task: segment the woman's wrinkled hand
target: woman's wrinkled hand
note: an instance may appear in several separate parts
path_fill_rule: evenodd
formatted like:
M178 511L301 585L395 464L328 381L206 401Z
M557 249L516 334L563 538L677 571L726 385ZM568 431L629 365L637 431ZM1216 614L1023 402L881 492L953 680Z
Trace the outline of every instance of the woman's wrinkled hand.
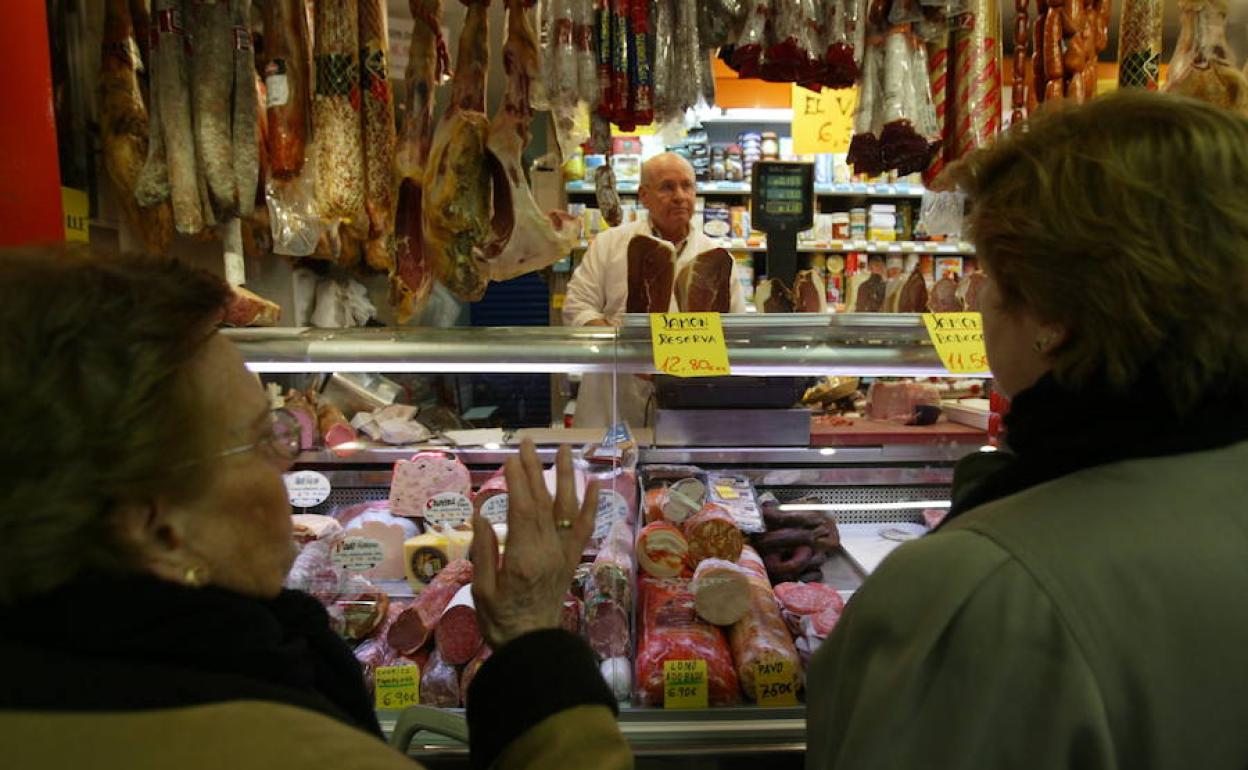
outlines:
M525 439L518 454L508 459L504 468L509 494L507 546L500 562L497 538L492 526L481 515L474 515L472 553L475 570L473 595L483 635L494 650L525 632L560 627L562 602L594 524L598 495L597 482L590 485L578 506L570 451L566 446L559 449L556 459L556 494L552 501L543 478L541 462L532 442Z

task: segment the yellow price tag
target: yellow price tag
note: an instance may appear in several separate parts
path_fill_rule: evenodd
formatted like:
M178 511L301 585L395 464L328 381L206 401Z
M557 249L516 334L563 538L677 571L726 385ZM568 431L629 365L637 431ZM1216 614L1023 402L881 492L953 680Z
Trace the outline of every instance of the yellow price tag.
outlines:
M707 661L698 660L670 660L664 662L664 708L673 709L708 708Z
M419 694L420 666L414 665L386 666L374 668L375 696L375 709L398 710L413 705L418 705L420 701Z
M566 295L562 293L552 294L551 301L552 308L556 310L562 310L565 304L566 299Z
M728 375L730 371L729 360L719 313L655 313L650 316L654 365L659 372L679 377L702 377Z
M62 197L65 240L69 242L89 242L89 200L88 195L85 191L62 186Z
M795 154L842 153L847 151L853 134L853 121L858 99L858 92L856 88L836 90L822 89L819 94L794 83L791 94L791 104L793 109L792 132Z
M929 313L922 315L930 337L945 368L952 374L990 374L984 339L981 314L977 312L957 312L953 313Z
M798 678L790 661L776 661L769 663L760 663L755 665L755 691L757 703L761 706L797 706L797 694Z
M741 498L737 491L730 486L724 485L716 485L716 491L720 500L733 500Z

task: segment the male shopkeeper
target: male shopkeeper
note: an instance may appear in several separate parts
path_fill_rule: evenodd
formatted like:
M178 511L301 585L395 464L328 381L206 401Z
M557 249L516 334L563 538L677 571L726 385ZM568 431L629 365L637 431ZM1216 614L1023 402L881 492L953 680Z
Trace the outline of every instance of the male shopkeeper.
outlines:
M563 310L564 324L571 326L610 326L618 324L626 306L628 279L627 251L629 242L635 235L650 235L668 241L675 247L677 272L682 262L718 246L701 232L691 227L690 220L694 212L696 189L694 171L686 159L674 153L663 153L643 163L638 194L640 203L648 210L648 218L620 225L597 235L570 281ZM580 388L574 425L578 427L604 427L614 422L626 422L634 428L648 425L647 408L653 389L646 379L625 374L616 378L609 374L585 374ZM741 285L734 272L731 284L731 313L745 312L745 301ZM616 392L616 414L612 415L612 382L614 378ZM669 310L678 310L674 297Z

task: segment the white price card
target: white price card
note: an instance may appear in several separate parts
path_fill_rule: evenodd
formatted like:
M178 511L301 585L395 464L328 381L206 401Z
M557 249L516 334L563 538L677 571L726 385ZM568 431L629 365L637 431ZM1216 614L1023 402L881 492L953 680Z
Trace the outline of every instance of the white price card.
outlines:
M312 508L322 503L330 496L331 486L329 479L323 474L316 471L305 470L284 474L284 480L288 494L289 503L295 508Z

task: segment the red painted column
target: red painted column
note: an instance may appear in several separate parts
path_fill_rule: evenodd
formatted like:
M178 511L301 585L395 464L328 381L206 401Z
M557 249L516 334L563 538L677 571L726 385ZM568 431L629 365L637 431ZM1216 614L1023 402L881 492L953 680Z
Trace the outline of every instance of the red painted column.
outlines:
M0 71L13 74L7 80L5 94L7 105L0 123L0 246L64 240L64 232L48 34L45 3L40 0L23 0L15 3L7 3L4 24L7 44L0 47Z

